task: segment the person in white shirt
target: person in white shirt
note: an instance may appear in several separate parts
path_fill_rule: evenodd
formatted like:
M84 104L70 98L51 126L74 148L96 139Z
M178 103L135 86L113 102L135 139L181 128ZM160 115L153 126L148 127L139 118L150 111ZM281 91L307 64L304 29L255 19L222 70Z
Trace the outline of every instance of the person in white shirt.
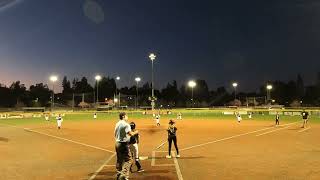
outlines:
M237 111L236 115L238 123L240 123L242 119L240 113L238 112Z
M48 121L49 121L49 115L47 114L45 114L45 120Z
M59 114L57 118L55 119L57 119L57 123L58 129L61 129L62 124L63 120L61 116L61 114Z
M160 126L160 114L158 114L154 117L156 117L156 126Z
M125 112L121 112L119 115L119 120L115 127L115 147L117 155L117 158L116 167L118 171L117 178L117 180L126 180L129 178L130 168L132 163L132 159L129 147L130 136L134 136L134 135L138 134L138 131L132 131L130 126L127 121L128 121L128 117Z

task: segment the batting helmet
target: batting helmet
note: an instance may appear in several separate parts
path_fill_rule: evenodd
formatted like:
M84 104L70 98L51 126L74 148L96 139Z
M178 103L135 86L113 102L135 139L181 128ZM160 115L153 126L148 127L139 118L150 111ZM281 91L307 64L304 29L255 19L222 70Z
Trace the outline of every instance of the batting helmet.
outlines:
M132 123L131 121L130 126L132 130L135 129L136 125L133 121Z

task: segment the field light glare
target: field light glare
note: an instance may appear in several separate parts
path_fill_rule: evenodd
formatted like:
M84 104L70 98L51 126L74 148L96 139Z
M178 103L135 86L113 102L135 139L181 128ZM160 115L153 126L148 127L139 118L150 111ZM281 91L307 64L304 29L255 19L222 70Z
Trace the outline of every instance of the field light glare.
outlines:
M234 87L237 87L238 85L239 84L235 82L231 85Z
M50 77L50 81L55 82L58 80L58 77L54 75Z
M153 53L152 52L149 56L150 60L153 61L156 59L156 55Z
M194 88L196 86L196 82L192 80L188 82L188 86L192 88Z
M98 76L95 76L95 80L100 81L101 80L101 76L100 75L96 75Z
M136 82L140 82L141 80L141 78L140 77L136 77L135 80Z
M271 90L273 88L272 85L267 85L266 89L267 88L269 90Z
M116 80L120 80L120 77L118 76L117 75Z

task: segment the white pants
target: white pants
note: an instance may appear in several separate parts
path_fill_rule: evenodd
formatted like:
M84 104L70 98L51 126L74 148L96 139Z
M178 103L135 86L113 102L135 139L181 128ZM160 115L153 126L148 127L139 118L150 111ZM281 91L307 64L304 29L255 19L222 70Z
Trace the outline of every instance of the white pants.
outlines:
M61 127L62 123L63 120L57 120L57 123L58 127Z
M239 122L243 119L241 117L237 117L238 122Z
M132 157L136 159L134 160L139 160L139 151L138 144L136 143L134 144L130 144L129 149L130 147L130 152L132 153Z

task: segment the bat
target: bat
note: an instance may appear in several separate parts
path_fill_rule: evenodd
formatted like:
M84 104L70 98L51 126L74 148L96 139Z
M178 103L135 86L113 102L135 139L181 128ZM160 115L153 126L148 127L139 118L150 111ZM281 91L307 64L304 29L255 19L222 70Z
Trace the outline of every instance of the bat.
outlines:
M164 141L157 147L156 146L156 150L160 148L165 145L167 141L166 140Z

